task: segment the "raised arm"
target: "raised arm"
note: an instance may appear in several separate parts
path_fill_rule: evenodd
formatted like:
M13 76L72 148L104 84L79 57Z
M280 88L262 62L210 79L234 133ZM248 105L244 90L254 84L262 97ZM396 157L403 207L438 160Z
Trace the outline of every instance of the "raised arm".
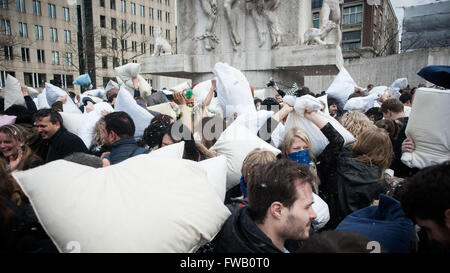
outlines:
M212 84L207 96L204 102L204 106L207 107L211 102L214 95L214 91L216 88L216 78L213 78L211 81Z
M182 123L186 126L193 132L193 124L191 116L191 114L188 109L186 103L186 99L183 91L179 92L177 92L173 94L174 102L179 106L181 113Z

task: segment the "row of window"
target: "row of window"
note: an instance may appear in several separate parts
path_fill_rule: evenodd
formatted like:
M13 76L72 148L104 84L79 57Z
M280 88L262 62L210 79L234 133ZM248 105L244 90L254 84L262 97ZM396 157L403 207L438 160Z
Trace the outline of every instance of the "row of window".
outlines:
M124 65L128 63L128 60L126 59L122 59L122 64L120 64L119 59L118 57L112 57L112 62L113 68L117 67L121 65ZM102 67L103 69L107 69L108 67L108 56L102 56L101 60L102 62ZM135 59L132 60L133 63L137 63L137 60Z
M105 36L101 36L101 48L104 49L111 49L116 50L118 49L117 38L112 38L111 40L111 44L107 44L107 37ZM128 51L128 44L127 40L123 39L122 41L121 39L121 50L126 51ZM137 52L138 50L137 42L132 40L131 45L131 52ZM144 42L140 43L141 53L144 54L146 53L146 44L147 43ZM150 52L153 53L154 49L154 45L150 43Z
M39 16L43 15L42 14L41 7L41 1L33 0L32 0L32 4L33 14ZM17 11L25 13L26 9L25 0L16 0L16 7ZM53 4L48 3L48 16L51 18L55 18L56 20L56 6ZM65 21L70 21L70 13L69 8L65 7L62 7L62 19ZM12 1L10 0L0 0L0 8L8 8L8 1Z
M11 25L9 20L5 19L1 19L1 32L6 35L10 35L11 33ZM28 28L27 23L18 22L19 37L28 37ZM43 26L38 25L34 25L34 29L35 35L36 40L44 40L44 35ZM50 27L49 30L50 40L54 42L58 42L58 33L57 28ZM64 30L64 42L67 43L71 43L71 31L69 30Z
M124 34L125 33L129 31L132 33L137 33L137 31L136 22L131 22L128 29L127 21L125 20L121 20L121 30ZM106 20L105 16L100 15L100 27L105 28L106 28ZM113 30L117 30L117 22L116 18L111 18L111 29ZM140 24L140 34L142 35L146 35L146 28L145 24ZM154 38L154 26L149 26L149 35ZM170 31L168 28L166 31L166 39L170 40Z
M24 78L24 84L31 87L36 88L41 88L45 87L45 82L47 82L47 74L43 73L37 73L23 72ZM53 81L60 83L60 87L65 89L68 88L73 88L73 75L59 74L53 74ZM16 78L16 73L13 71L0 71L0 87L4 87L5 82L8 74Z
M120 0L120 8L121 12L127 12L127 5L126 0ZM136 11L137 11L136 7L136 3L132 2L130 2L130 13L134 15L136 15ZM140 11L140 16L145 17L145 6L143 5L139 5ZM115 0L111 0L109 1L110 5L110 8L114 10L116 9L116 2ZM105 0L99 0L99 6L101 7L105 7ZM149 16L152 20L153 18L153 8L149 8ZM169 0L165 0L167 1L165 3L168 7L170 4ZM158 1L159 4L162 1ZM158 14L159 12L161 10L158 10Z
M362 5L356 5L358 6L347 7L343 9L342 22L344 25L361 23L362 21ZM313 27L315 28L319 28L320 16L320 12L316 12L314 13L313 14Z
M5 46L4 49L5 56L4 57L5 60L14 60L14 50L12 46ZM25 48L21 47L21 53L22 61L27 62L31 62L30 50L29 48ZM37 49L36 52L37 62L40 63L46 63L45 54L45 50L41 49ZM54 51L52 50L51 52L52 64L57 65L61 64L60 63L60 55L58 51ZM65 64L71 66L72 64L72 53L68 52L66 52L64 58L65 56Z

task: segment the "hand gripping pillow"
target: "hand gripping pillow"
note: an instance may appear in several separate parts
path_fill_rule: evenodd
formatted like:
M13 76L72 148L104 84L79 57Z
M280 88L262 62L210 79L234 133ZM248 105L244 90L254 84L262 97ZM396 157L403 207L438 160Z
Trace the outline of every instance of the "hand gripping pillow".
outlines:
M139 106L131 94L126 90L122 85L116 99L114 112L123 111L130 115L133 120L135 124L135 138L141 138L145 129L147 128L153 118L153 116L145 109Z
M67 92L60 88L49 83L45 83L46 97L49 105L52 105L57 101L58 97L63 96L61 97L66 97L66 101L63 105L63 110L64 112L75 113L80 113L81 115L81 112L67 93Z
M206 172L193 161L147 155L138 155L111 167L95 169L66 161L60 160L23 172L16 172L14 176L30 200L38 218L60 252L64 252L74 241L82 252L142 252L183 253L196 251L200 246L214 238L230 213L208 182ZM172 167L170 171L166 170L168 166Z
M354 142L355 138L335 119L329 115L327 115L320 110L324 107L317 99L309 95L305 95L296 99L296 102L294 107L295 111L290 113L286 121L286 129L295 128L302 128L308 135L311 142L311 149L314 156L318 157L329 143L329 141L317 126L309 120L304 117L305 110L311 111L312 110L318 110L318 115L319 115L333 126L344 139L344 145L346 145Z
M165 102L167 103L163 103L147 107L148 109L154 111L170 116L175 120L177 115L176 113L171 106L169 102Z
M324 109L323 107L322 112L326 114L327 115L329 115L328 103L327 98L328 100L328 95L324 95L319 97L316 99L320 101L318 102L320 102L324 105Z
M94 137L94 132L95 126L97 122L102 116L102 110L105 110L109 112L113 112L114 110L110 104L105 102L101 102L94 105L94 110L88 113L83 114L80 123L78 127L77 134L83 141L86 147L90 148Z
M217 79L216 83L217 87L217 94L220 108L221 108L225 118L236 113L239 115L243 113L256 111L253 100L249 83L243 73L230 65L223 63L217 63L214 67L212 72L216 75Z
M226 188L227 166L226 156L220 156L205 160L199 162L198 165L202 167L206 171L208 176L208 180L211 184L222 202L224 202L226 193Z
M424 168L431 165L439 164L450 159L450 124L447 119L450 115L450 94L449 90L440 90L427 88L421 88L416 91L406 130L406 135L414 140L416 148L414 152L410 153L404 153L401 159L403 163L410 167Z
M235 121L232 123L235 123L245 127L251 131L256 136L258 132L265 123L274 113L273 111L260 110L260 111L244 113L237 117Z
M74 134L76 134L78 133L78 129L80 125L81 121L85 115L84 115L80 113L78 114L66 112L59 112L61 116L63 119L63 126L70 132Z
M248 129L240 125L233 122L221 135L213 147L209 148L212 150L216 150L219 155L225 155L227 162L227 183L226 190L227 190L240 183L242 164L246 156L252 151L257 148L267 149L277 155L280 151L258 137Z
M340 107L344 107L345 104L348 99L348 96L354 92L354 89L357 85L350 75L344 67L342 67L340 71L331 84L327 90L326 93L330 97L332 97L339 101Z
M25 101L23 94L21 90L21 85L19 81L14 77L9 74L8 73L7 78L5 83L4 92L5 97L4 106L4 110L8 109L9 107L13 105L17 105L26 106Z

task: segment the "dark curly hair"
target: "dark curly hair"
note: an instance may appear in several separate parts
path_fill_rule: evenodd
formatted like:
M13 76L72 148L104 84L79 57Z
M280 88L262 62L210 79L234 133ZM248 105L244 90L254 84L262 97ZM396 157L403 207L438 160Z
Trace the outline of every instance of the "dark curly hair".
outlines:
M428 167L423 169L413 176L407 179L399 196L405 215L413 220L417 217L423 219L428 219L433 220L438 224L445 227L445 221L444 212L448 209L450 209L450 160L443 163L438 165Z

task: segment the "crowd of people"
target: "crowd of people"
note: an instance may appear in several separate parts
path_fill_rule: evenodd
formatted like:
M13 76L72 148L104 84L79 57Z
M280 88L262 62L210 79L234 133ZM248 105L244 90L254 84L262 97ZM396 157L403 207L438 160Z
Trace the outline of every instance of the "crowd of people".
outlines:
M273 114L260 126L259 137L282 152L277 155L265 149L257 149L249 153L242 163L242 174L240 183L227 191L224 202L232 213L213 240L199 248L197 252L232 253L303 253L370 252L369 242L375 241L381 243L381 252L428 253L448 253L450 246L450 161L421 169L408 167L400 160L403 154L415 151L415 140L407 136L406 130L417 87L402 89L400 98L389 98L383 95L376 101L377 106L361 111L345 111L336 98L328 96L325 110L304 110L303 117L318 128L328 142L320 154L313 154L312 136L303 127L284 128L281 143L274 143L272 137L275 130L286 123L287 118L296 111L289 101L286 92L273 85L277 95L264 98L254 97L255 110L272 110ZM30 201L14 179L12 173L31 169L58 160L67 160L96 168L106 168L138 155L148 153L184 140L183 159L199 162L217 156L218 152L212 148L222 133L235 119L225 118L208 110L212 100L217 96L215 77L204 100L199 101L186 90L169 95L158 90L145 98L140 91L137 79L133 79L135 90L131 90L138 105L154 116L140 139L135 139L136 125L130 114L124 111L104 112L96 124L90 147L77 135L67 130L61 113L67 100L72 100L82 112L87 113L93 110L96 101L87 96L82 99L74 94L60 97L49 109L38 109L23 85L22 91L27 106L13 105L4 110L4 98L0 97L0 250L7 252L53 252L57 251L35 214ZM329 219L319 228L314 228L319 214L312 207L319 196L328 206ZM175 113L175 117L147 109L151 99L153 105L169 102ZM349 144L329 119L334 117L356 140ZM104 95L104 102L114 108L120 89L112 88ZM316 94L304 86L292 93L294 98L309 96L316 98L327 94ZM365 88L356 88L349 98L366 96L374 86L370 85ZM215 125L209 132L203 130L208 122ZM327 112L330 117L324 118L323 112Z

